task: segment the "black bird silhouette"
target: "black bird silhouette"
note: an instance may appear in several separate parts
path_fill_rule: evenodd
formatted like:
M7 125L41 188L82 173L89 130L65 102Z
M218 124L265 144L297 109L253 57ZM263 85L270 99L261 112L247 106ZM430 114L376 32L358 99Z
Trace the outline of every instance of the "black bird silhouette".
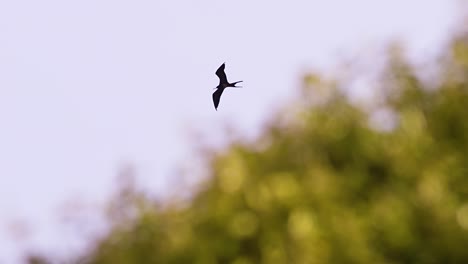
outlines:
M215 88L217 89L213 94L213 100L216 111L219 104L221 96L225 88L230 87L241 88L241 86L234 86L238 83L242 82L243 81L239 81L231 83L228 82L226 75L224 71L225 67L225 63L223 63L216 71L216 75L218 76L220 80L219 85Z

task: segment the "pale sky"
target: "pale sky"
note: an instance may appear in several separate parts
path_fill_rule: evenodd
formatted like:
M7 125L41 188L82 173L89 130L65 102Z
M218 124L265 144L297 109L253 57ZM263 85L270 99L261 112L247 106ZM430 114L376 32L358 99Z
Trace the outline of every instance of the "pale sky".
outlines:
M255 136L273 110L297 95L300 74L305 68L326 69L339 62L339 54L351 54L366 47L380 47L392 40L403 40L414 58L433 56L448 39L458 16L456 1L430 0L278 1L235 1L203 0L199 1L99 0L64 1L60 0L16 0L0 1L0 263L14 263L24 249L36 248L69 252L75 248L74 235L60 227L60 209L69 201L80 201L91 206L103 204L115 186L116 175L122 164L132 163L138 172L138 180L156 194L162 195L175 183L169 179L177 168L194 160L188 128L200 131L210 144L221 146L226 140L224 126L236 127L241 134L250 137ZM216 112L210 95L219 82L214 73L222 62L226 62L226 72L230 81L243 80L244 89L226 90ZM32 230L26 241L15 241L12 234L19 220Z

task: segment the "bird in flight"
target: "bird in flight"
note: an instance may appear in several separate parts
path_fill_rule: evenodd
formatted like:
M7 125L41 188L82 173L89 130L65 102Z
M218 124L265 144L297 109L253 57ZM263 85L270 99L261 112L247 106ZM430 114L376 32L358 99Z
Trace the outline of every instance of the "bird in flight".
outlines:
M230 87L241 88L241 86L234 86L238 83L242 82L243 81L239 81L231 83L228 82L226 75L224 71L225 67L225 63L223 63L216 71L216 75L218 76L220 80L219 85L215 88L217 89L213 94L213 100L216 111L219 104L221 96L225 88Z

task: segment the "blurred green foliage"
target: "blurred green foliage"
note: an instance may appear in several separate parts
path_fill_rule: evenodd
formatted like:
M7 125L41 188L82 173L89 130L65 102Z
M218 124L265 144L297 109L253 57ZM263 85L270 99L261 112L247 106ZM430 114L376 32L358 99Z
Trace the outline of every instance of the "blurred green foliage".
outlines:
M215 154L211 160L210 177L202 183L197 193L188 204L178 204L162 207L131 188L124 189L114 202L113 226L109 234L97 242L92 251L75 262L120 264L137 263L230 263L234 264L273 263L468 263L468 40L463 36L455 39L437 66L440 70L437 77L431 76L431 82L422 82L413 69L398 52L392 53L376 87L382 98L370 111L351 104L340 88L347 85L339 80L327 81L314 74L305 77L302 94L296 105L273 118L261 137L254 142L235 142L223 154Z

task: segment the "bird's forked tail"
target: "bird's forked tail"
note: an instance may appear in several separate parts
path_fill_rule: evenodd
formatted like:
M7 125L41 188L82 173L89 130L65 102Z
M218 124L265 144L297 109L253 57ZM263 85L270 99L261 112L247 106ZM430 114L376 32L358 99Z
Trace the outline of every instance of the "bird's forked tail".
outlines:
M243 87L241 86L234 86L238 83L244 82L242 81L237 81L232 83L231 82L230 87L241 88Z

